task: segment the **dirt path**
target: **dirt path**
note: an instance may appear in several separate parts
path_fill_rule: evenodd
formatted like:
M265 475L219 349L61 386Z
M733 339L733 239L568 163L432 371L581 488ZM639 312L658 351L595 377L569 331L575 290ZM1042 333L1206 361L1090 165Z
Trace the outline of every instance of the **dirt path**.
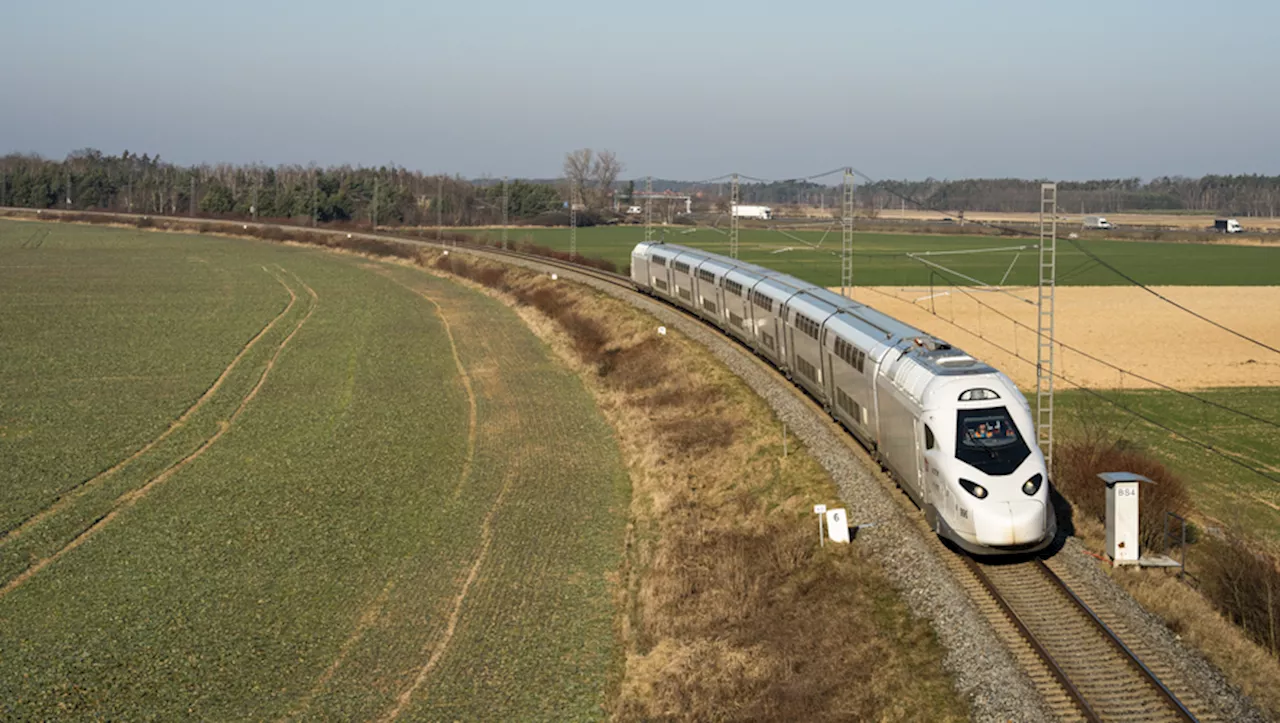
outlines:
M137 460L166 439L181 427L214 396L232 372L263 336L267 334L294 306L298 295L277 275L264 267L264 271L271 273L287 292L290 298L284 309L270 321L252 338L245 344L208 389L163 432L127 458L93 477L66 490L50 505L24 520L14 527L0 535L0 547L14 540L49 517L57 513L105 480Z
M220 423L218 430L193 452L167 468L140 487L122 494L109 512L88 527L70 542L56 552L35 562L0 588L0 600L39 572L60 559L106 528L119 514L134 506L152 490L166 481L179 471L201 456L228 432L261 390L283 351L311 317L319 304L319 297L311 287L294 274L289 274L304 287L312 298L312 303L308 311L276 349L253 388L244 398L228 420Z
M1089 359L1068 347L1074 347L1121 368L1181 390L1280 385L1280 356L1214 327L1138 289L1127 287L1059 287L1056 291L1055 338L1062 343L1055 351L1058 374L1091 388L1145 389L1156 386ZM1035 387L1035 289L1010 288L1012 295L942 287L857 287L853 298L948 341L1001 370L1023 387ZM1156 287L1160 293L1220 323L1273 346L1280 346L1280 287Z

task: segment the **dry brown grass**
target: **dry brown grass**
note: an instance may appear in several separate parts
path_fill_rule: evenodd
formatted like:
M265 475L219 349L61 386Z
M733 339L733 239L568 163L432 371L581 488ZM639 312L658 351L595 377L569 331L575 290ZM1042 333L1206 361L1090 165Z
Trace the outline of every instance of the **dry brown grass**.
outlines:
M1084 515L1099 523L1105 520L1105 487L1097 477L1098 473L1124 471L1142 475L1155 482L1140 489L1140 542L1145 549L1162 549L1166 512L1186 517L1192 510L1189 492L1183 480L1154 458L1122 439L1111 437L1102 432L1087 430L1084 436L1060 441L1054 448L1052 479L1057 490L1072 502L1078 515Z
M703 349L678 334L656 335L656 322L626 304L581 287L512 268L495 274L496 263L427 254L423 263L487 285L508 301L565 361L580 372L615 428L634 483L629 548L619 587L619 629L628 655L611 713L618 720L689 719L745 720L962 719L967 712L940 666L941 651L927 623L911 616L876 564L857 545L817 547L811 504L838 500L833 482L802 449L783 459L778 424L765 404Z
M1178 580L1172 573L1161 569L1109 568L1109 572L1143 608L1159 616L1169 628L1202 653L1225 674L1227 678L1274 717L1280 718L1280 603L1280 571L1276 560L1239 538L1209 536L1190 546L1188 568L1199 582L1198 589ZM1095 474L1106 471L1129 471L1144 475L1157 483L1143 486L1140 497L1140 533L1144 549L1163 550L1163 523L1165 510L1186 516L1194 512L1183 481L1146 453L1098 430L1087 430L1083 437L1059 441L1055 449L1053 474L1055 487L1073 506L1074 533L1089 549L1103 553L1105 504L1104 488Z
M1193 647L1199 650L1236 686L1274 719L1280 719L1280 662L1248 637L1225 617L1201 594L1176 578L1175 573L1163 570L1122 568L1111 568L1110 573L1144 609L1160 617L1171 630Z

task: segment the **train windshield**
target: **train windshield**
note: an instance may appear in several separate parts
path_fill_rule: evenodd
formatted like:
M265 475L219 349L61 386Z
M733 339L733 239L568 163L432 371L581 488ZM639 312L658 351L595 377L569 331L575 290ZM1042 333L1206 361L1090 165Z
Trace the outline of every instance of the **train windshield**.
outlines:
M996 476L1012 474L1029 455L1030 451L1004 406L982 409L964 410L958 411L956 456L960 460L990 475Z

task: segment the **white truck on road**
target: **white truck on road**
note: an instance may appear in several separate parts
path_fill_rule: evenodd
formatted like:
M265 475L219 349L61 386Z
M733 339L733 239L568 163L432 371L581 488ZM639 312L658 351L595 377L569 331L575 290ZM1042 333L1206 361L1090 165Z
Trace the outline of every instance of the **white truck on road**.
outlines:
M739 218L748 218L753 219L768 220L772 219L772 211L771 207L760 205L745 205L739 204L732 206L732 215Z
M1099 216L1086 216L1083 220L1083 228L1088 229L1101 229L1105 230L1114 228L1114 225L1109 222L1105 217Z
M1237 219L1215 219L1212 230L1222 233L1239 233L1243 232L1243 228Z

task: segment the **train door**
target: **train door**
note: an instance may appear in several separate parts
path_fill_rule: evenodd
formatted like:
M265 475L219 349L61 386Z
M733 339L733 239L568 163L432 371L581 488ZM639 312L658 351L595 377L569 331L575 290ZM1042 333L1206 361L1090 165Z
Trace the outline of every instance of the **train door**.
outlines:
M923 479L922 483L923 493L928 502L944 514L950 511L942 475L941 464L944 458L941 447L941 441L937 437L930 422L930 415L925 415L919 423L922 432L921 445L922 473Z
M786 322L791 319L791 311L787 308L783 308L782 313L782 338L785 339L782 343L782 363L786 366L787 372L795 368L795 361L792 357L795 353L796 343L794 326Z
M919 491L921 507L927 511L933 501L930 494L930 490L924 478L925 424L917 417L913 421L914 433L914 465L909 469L908 474L912 474L910 470L914 470L913 486Z
M820 334L819 349L819 362L822 373L823 387L828 405L834 407L836 398L835 393L835 375L833 365L833 354L827 342L829 333L828 328L824 325Z
M783 369L787 367L786 359L787 341L785 337L785 324L783 323L779 314L770 313L770 322L771 327L770 331L773 337L776 341L776 348L772 352L776 360L779 367Z

